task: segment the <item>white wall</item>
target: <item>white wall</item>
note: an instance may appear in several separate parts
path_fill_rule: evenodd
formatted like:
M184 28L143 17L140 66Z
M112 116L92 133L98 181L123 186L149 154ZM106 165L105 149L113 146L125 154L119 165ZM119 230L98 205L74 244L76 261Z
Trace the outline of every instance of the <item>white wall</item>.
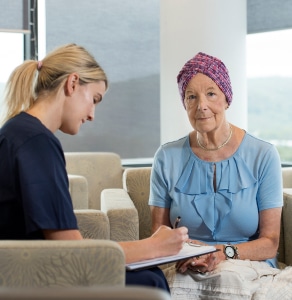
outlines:
M176 81L176 77L185 62L201 51L217 57L223 61L229 70L233 89L233 101L227 113L227 117L230 122L242 128L247 129L247 101L246 78L246 48L245 44L246 34L246 0L160 0L161 16L160 20L161 32L161 42L160 46L161 60L161 84L160 88L161 102L161 144L181 137L187 134L191 130L186 113L181 103Z

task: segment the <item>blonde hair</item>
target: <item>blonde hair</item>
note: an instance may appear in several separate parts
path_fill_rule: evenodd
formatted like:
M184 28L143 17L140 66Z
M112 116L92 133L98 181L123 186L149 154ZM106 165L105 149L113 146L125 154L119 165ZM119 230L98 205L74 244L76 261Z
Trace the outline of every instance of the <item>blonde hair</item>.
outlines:
M84 84L101 81L105 82L108 89L108 80L106 74L90 53L84 48L75 44L69 44L60 47L50 53L41 61L28 60L16 68L11 74L6 85L4 97L5 113L2 122L3 123L21 112L30 108L38 97L42 94L47 94L56 93L62 87L62 83L66 80L69 75L75 72L79 74L79 83Z

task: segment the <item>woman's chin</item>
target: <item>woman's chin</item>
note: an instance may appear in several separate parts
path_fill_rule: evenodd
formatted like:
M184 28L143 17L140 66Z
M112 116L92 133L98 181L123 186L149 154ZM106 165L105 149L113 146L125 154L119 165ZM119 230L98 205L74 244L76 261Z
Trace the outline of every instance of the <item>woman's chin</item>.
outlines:
M60 131L64 133L64 134L75 135L79 132L80 127L76 128L60 128Z

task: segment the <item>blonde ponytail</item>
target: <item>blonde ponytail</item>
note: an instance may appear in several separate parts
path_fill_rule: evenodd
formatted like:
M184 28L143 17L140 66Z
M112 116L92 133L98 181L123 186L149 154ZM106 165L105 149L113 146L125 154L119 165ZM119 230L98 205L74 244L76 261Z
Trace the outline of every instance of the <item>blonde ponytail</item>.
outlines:
M28 110L42 93L50 94L55 92L62 87L62 85L68 76L75 72L79 74L80 80L80 84L83 84L100 81L104 81L108 89L108 82L106 74L96 61L92 55L84 48L75 44L69 44L60 47L48 54L41 62L30 60L26 61L15 69L12 73L7 83L4 96L5 114L3 118L3 123L23 111Z
M15 69L11 74L6 85L4 93L4 106L5 116L3 116L3 123L9 119L13 117L19 113L28 109L33 103L35 99L35 89L37 73L37 63L32 60L27 60L22 64Z

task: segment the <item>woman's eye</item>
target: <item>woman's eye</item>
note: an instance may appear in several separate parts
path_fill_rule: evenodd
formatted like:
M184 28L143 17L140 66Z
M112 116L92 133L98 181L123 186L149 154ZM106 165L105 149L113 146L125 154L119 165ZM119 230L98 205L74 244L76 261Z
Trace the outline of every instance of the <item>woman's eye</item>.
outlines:
M99 103L100 101L100 99L98 98L93 98L93 102L95 105Z
M210 96L214 96L216 94L212 92L209 92L208 95Z
M100 95L98 95L94 97L93 100L94 105L95 105L101 102L102 100L102 96Z
M193 95L189 95L188 97L187 95L187 100L191 100L195 99L195 96Z

